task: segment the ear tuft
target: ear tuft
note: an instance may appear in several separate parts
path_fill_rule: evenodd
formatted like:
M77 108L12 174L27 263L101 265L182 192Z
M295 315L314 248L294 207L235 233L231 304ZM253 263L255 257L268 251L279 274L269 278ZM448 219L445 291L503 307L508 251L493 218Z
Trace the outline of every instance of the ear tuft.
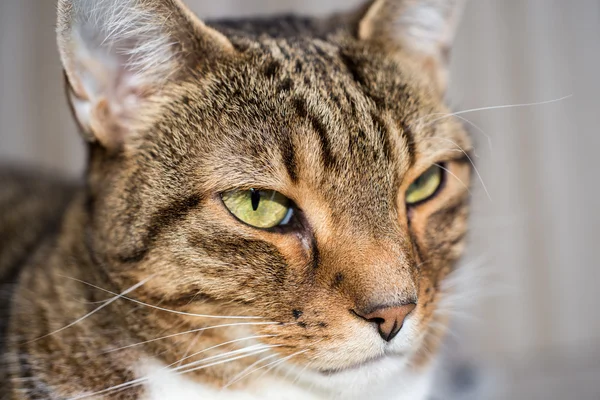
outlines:
M131 6L136 2L130 0L116 1L101 0L97 1L89 0L79 1L59 1L59 22L58 27L59 43L61 50L66 50L64 55L67 60L73 60L76 51L87 52L83 56L95 56L102 52L109 54L119 61L119 67L140 74L150 70L154 66L154 73L159 74L171 66L169 62L173 57L173 50L166 34L161 29L157 21L158 17L152 14L150 9Z
M59 50L68 80L70 97L76 117L87 136L109 147L117 145L124 140L128 130L127 123L134 117L145 97L154 92L171 79L175 79L188 68L193 68L204 61L232 51L232 46L223 35L203 24L178 0L59 0L57 30Z
M402 51L423 65L431 74L432 78L442 93L447 85L447 70L450 50L456 31L465 0L373 0L366 8L357 30L358 39L369 42L388 52L395 52Z

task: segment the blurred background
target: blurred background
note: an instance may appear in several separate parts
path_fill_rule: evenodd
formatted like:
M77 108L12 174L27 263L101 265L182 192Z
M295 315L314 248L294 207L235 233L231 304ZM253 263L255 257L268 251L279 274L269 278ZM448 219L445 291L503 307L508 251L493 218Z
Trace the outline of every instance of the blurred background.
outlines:
M547 399L599 400L600 396L600 263L597 256L600 233L600 191L596 161L600 148L600 0L471 0L466 9L453 53L452 78L449 102L456 111L472 110L460 115L476 126L472 130L478 146L476 161L481 178L475 181L471 243L464 264L470 278L463 280L467 287L447 345L436 388L439 399ZM64 99L61 72L54 37L55 2L48 0L0 0L0 163L21 164L81 177L86 156ZM355 6L360 0L186 0L193 10L204 18L293 12L320 14Z

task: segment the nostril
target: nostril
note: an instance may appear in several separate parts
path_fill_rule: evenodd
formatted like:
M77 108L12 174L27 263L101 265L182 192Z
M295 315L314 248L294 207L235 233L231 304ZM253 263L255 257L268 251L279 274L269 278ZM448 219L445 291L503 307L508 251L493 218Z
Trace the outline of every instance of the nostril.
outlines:
M385 323L385 320L382 318L372 318L367 320L368 322L372 322L378 325Z
M400 331L406 318L416 307L416 303L410 303L397 306L383 306L375 307L375 311L365 313L354 310L350 311L362 319L375 324L381 337L386 341L391 341Z

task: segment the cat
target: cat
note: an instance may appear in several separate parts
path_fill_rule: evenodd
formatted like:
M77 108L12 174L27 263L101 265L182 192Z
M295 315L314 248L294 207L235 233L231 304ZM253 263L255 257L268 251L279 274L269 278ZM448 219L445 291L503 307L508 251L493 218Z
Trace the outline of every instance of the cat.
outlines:
M371 0L356 9L324 18L283 17L202 22L180 0L59 0L57 34L69 103L89 151L87 170L82 184L13 171L0 173L0 279L2 283L0 397L8 399L428 399L437 352L449 320L440 305L449 294L443 285L464 251L468 220L471 140L461 123L450 115L444 101L448 78L448 58L462 3L456 0Z

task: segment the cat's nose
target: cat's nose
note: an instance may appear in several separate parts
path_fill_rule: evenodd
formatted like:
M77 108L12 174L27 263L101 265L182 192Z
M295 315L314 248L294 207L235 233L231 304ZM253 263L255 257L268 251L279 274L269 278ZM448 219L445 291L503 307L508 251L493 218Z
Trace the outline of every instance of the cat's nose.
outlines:
M384 307L377 308L374 312L364 313L354 310L353 311L356 315L365 320L373 323L377 325L379 334L384 340L389 342L398 334L402 327L407 316L415 309L416 305L415 303L409 303L398 306Z

